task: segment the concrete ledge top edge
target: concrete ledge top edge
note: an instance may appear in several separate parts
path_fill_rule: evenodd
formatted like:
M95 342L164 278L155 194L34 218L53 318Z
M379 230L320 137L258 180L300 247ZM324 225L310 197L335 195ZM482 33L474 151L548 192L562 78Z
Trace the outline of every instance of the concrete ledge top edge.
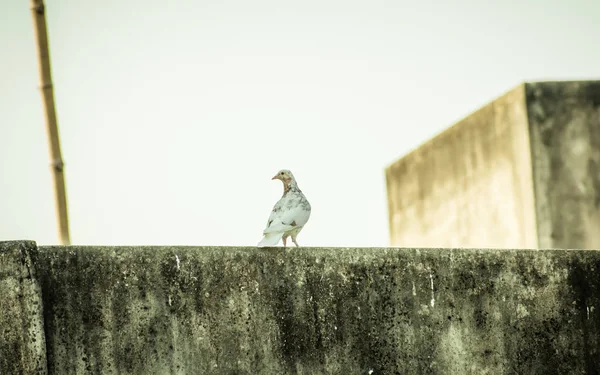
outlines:
M555 84L599 84L600 82L600 78L598 79L578 79L574 80L566 79L562 80L558 79L552 80L546 80L528 81L524 81L523 84L528 85L532 85Z
M0 241L0 251L5 251L12 250L19 246L30 249L34 249L38 247L37 243L35 241L29 240L10 240L6 241Z
M33 240L25 239L19 239L17 240L0 240L0 244L4 245L13 244L21 244L25 243L30 244L36 244L37 246L37 242Z
M600 251L600 249L585 249L573 248L561 249L543 248L539 249L533 248L507 248L485 247L452 247L448 248L440 247L410 247L392 246L388 247L380 246L362 246L358 247L340 246L302 246L298 248L292 247L283 248L282 246L259 248L255 246L243 246L229 245L225 246L209 245L88 245L84 244L78 245L40 245L32 240L10 240L8 241L0 241L0 249L9 249L19 245L23 245L27 248L48 249L61 249L70 250L99 248L106 249L123 250L127 249L148 250L152 249L157 250L179 249L184 250L219 250L240 251L279 252L283 251L291 253L298 251L302 252L307 251L354 251L358 250L377 251L491 251L489 252L502 251L552 252L561 251Z
M283 246L259 248L255 246L225 246L203 245L71 245L67 246L59 245L46 245L37 247L40 249L70 249L74 250L79 249L92 249L96 248L120 250L124 250L128 249L135 250L167 250L171 249L192 250L207 250L252 251L267 252L272 251L279 252L283 251L291 253L297 251L301 252L308 251L354 251L358 250L377 251L481 251L488 251L492 252L501 251L524 251L531 252L564 251L600 251L600 249L546 249L524 248L466 247L454 247L450 248L436 247L346 247L335 246L333 247L322 247L302 246L298 248L294 247L283 248Z

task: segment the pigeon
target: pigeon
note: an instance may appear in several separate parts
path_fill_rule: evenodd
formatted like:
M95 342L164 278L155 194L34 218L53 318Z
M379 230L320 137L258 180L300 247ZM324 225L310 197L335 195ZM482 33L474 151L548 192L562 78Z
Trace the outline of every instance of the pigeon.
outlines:
M307 199L299 188L293 175L289 170L283 169L278 172L271 180L280 179L283 183L284 191L282 197L275 205L268 219L267 225L263 232L263 239L258 243L258 247L274 246L278 244L281 238L285 249L287 239L290 235L293 242L298 248L297 236L309 219L311 212L311 206Z

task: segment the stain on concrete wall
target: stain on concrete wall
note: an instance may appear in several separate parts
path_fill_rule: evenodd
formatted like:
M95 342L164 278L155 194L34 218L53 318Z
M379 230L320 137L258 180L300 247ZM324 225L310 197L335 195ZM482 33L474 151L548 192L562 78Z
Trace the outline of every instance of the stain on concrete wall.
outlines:
M581 82L547 82L527 84L527 108L530 132L539 238L539 248L600 248L600 81L583 81Z
M333 248L267 249L224 247L41 247L36 258L43 298L49 373L54 374L134 374L147 373L190 374L409 374L590 374L599 372L598 351L600 347L600 251L570 251L366 248L362 249Z
M32 241L0 242L0 374L47 374L44 329L43 322L41 292L32 257L37 250L36 244Z

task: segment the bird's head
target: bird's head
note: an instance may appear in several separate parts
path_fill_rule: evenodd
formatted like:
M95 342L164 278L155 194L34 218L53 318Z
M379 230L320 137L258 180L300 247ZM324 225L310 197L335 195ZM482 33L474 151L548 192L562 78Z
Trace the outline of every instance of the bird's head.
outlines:
M272 180L276 180L276 179L280 180L286 185L290 183L290 182L294 180L294 177L290 170L282 169L276 175L272 177Z

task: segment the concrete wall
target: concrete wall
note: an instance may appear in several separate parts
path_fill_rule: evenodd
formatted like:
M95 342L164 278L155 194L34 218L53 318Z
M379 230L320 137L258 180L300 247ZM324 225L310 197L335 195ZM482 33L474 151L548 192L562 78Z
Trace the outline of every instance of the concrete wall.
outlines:
M543 248L600 248L600 81L586 82L563 82L533 83L527 85L527 104L536 199L536 213L538 220L539 246Z
M388 167L386 171L391 246L416 247L470 247L535 248L537 243L532 176L525 102L525 89L521 86L482 108Z
M436 247L566 248L600 248L600 81L585 82L544 82L522 84L490 103L386 168L391 246Z
M475 250L465 249L332 248L268 249L224 247L42 247L38 250L24 246L21 251L2 251L3 275L32 263L35 269L30 286L37 291L22 302L29 307L41 294L47 351L47 368L49 374L390 374L597 374L600 370L600 251ZM39 312L28 317L21 315L2 320L0 330L41 322ZM2 358L30 337L27 330L20 329L23 336L13 335L0 348ZM14 363L1 361L0 374L37 373L34 369L15 373ZM30 358L34 363L44 354L31 349L16 358ZM1 301L11 297L10 288L1 288ZM26 264L18 259L32 259Z
M31 241L0 242L0 374L46 374L46 347L43 322L40 284L36 272L34 261L37 249L35 243Z

